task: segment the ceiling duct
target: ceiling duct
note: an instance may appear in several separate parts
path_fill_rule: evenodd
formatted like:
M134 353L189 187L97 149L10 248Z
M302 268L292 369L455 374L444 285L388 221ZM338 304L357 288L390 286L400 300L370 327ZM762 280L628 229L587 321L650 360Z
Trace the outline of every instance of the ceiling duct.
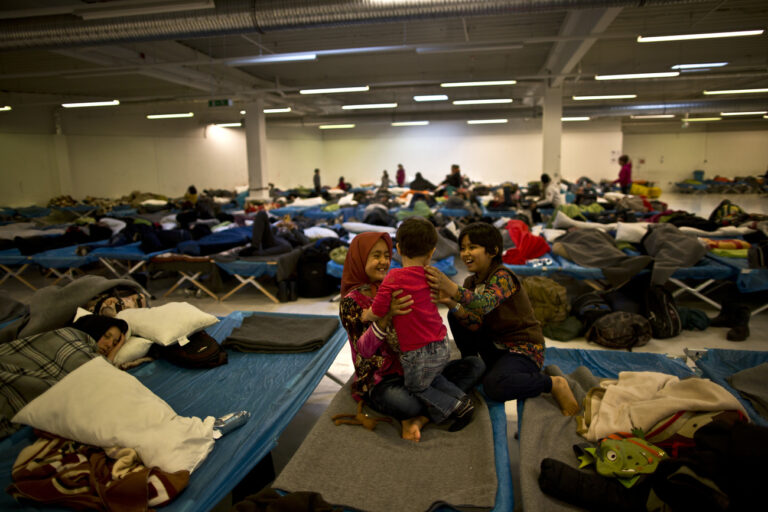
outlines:
M611 117L635 115L680 114L710 114L728 111L761 111L766 109L766 98L756 98L754 99L740 99L713 101L709 100L696 100L655 104L606 105L590 107L563 107L563 115L572 116Z
M696 3L706 0L440 0L403 0L399 1L355 0L346 1L336 0L216 0L214 9L200 9L160 14L144 14L85 20L73 13L69 14L38 16L35 10L14 12L16 18L0 20L0 49L43 48L92 45L142 41L194 38L269 31L284 29L396 21L431 18L581 9L617 7L635 7L665 4ZM131 2L114 2L125 5Z

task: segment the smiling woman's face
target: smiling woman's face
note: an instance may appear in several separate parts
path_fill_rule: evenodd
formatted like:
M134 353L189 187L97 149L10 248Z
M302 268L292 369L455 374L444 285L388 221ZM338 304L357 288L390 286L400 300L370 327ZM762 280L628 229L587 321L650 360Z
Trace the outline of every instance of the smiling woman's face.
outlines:
M106 357L109 361L113 361L115 356L124 343L125 337L119 328L113 326L108 329L97 342L99 352Z
M372 248L369 253L365 265L365 270L366 274L372 283L377 283L382 281L386 275L390 265L390 255L388 247L384 240L380 239Z

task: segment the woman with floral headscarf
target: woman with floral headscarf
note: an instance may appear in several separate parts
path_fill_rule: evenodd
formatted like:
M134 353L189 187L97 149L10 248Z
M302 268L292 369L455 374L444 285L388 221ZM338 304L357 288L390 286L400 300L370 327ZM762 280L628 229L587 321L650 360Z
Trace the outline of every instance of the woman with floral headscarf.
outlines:
M380 284L389 269L392 250L392 241L388 233L370 232L357 235L351 242L345 261L341 285L340 319L348 334L355 371L355 380L352 386L353 397L357 400L363 400L380 413L391 415L402 422L402 438L418 442L421 436L421 428L429 421L422 402L404 388L403 371L399 361L397 336L391 322L392 315L410 314L411 296L401 296L399 291L394 291L389 313L381 319L370 322L367 315ZM483 362L479 357L470 357L457 361L451 361L442 374L465 392L473 388L485 369Z

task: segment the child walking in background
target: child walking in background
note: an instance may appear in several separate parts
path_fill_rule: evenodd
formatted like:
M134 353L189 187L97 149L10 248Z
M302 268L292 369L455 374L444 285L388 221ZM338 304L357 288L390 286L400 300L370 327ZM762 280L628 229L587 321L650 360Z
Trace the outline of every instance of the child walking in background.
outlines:
M431 298L431 291L426 279L425 266L429 264L437 244L437 233L433 225L423 218L414 217L405 220L397 230L397 249L402 259L403 268L390 270L380 286L370 309L366 314L379 319L387 314L393 290L402 290L402 295L411 295L413 302L411 313L393 318L393 324L399 340L405 387L426 404L431 421L441 423L449 419L453 420L450 431L460 430L470 422L474 411L474 406L469 396L448 380L441 373L451 357L446 338L447 330L437 309Z

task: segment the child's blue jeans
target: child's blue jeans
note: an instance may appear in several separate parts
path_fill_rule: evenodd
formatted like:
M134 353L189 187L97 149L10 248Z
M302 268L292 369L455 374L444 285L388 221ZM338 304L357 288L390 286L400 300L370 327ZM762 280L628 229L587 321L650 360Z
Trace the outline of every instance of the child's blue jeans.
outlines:
M432 342L418 349L402 353L400 359L404 372L404 384L407 389L421 399L427 407L430 419L437 424L446 420L459 405L459 401L465 394L462 390L444 377L441 373L450 359L450 350L445 339L440 341Z

